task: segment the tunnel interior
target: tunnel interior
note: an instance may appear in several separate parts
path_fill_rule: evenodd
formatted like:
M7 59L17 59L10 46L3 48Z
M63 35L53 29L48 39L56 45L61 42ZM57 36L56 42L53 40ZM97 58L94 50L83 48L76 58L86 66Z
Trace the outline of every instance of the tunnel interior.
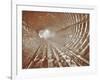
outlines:
M90 64L90 54L89 35L90 37L89 30L89 22L90 22L88 13L77 13L59 12L48 12L30 11L22 11L22 69L42 68L67 67L74 67L89 66Z

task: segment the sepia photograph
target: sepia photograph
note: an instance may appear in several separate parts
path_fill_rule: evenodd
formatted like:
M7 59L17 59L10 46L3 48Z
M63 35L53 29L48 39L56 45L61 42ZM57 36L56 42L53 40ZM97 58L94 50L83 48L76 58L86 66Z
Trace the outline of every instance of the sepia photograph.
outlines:
M49 12L35 11L31 11L23 10L22 13L22 69L46 68L50 68L71 67L80 67L89 66L90 64L90 52L89 35L90 37L89 30L89 26L90 18L89 20L90 15L87 13L79 13L61 12Z

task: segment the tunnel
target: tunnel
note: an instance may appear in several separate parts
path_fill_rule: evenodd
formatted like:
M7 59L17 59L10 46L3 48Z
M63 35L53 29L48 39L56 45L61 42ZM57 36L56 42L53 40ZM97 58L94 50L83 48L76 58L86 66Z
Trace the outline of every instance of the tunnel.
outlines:
M90 36L89 31L89 24L90 20L89 15L88 13L81 13L63 12L50 12L32 11L22 11L22 69L26 69L43 68L49 68L72 67L80 67L89 66L90 64L90 46L89 41L90 43L89 36Z

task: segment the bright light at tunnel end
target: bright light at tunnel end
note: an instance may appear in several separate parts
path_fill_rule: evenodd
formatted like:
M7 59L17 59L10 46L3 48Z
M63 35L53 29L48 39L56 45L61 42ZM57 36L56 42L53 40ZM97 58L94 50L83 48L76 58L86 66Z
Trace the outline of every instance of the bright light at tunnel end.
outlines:
M40 30L39 33L39 37L42 38L47 39L53 37L54 37L55 33L48 29L43 29L45 30Z

